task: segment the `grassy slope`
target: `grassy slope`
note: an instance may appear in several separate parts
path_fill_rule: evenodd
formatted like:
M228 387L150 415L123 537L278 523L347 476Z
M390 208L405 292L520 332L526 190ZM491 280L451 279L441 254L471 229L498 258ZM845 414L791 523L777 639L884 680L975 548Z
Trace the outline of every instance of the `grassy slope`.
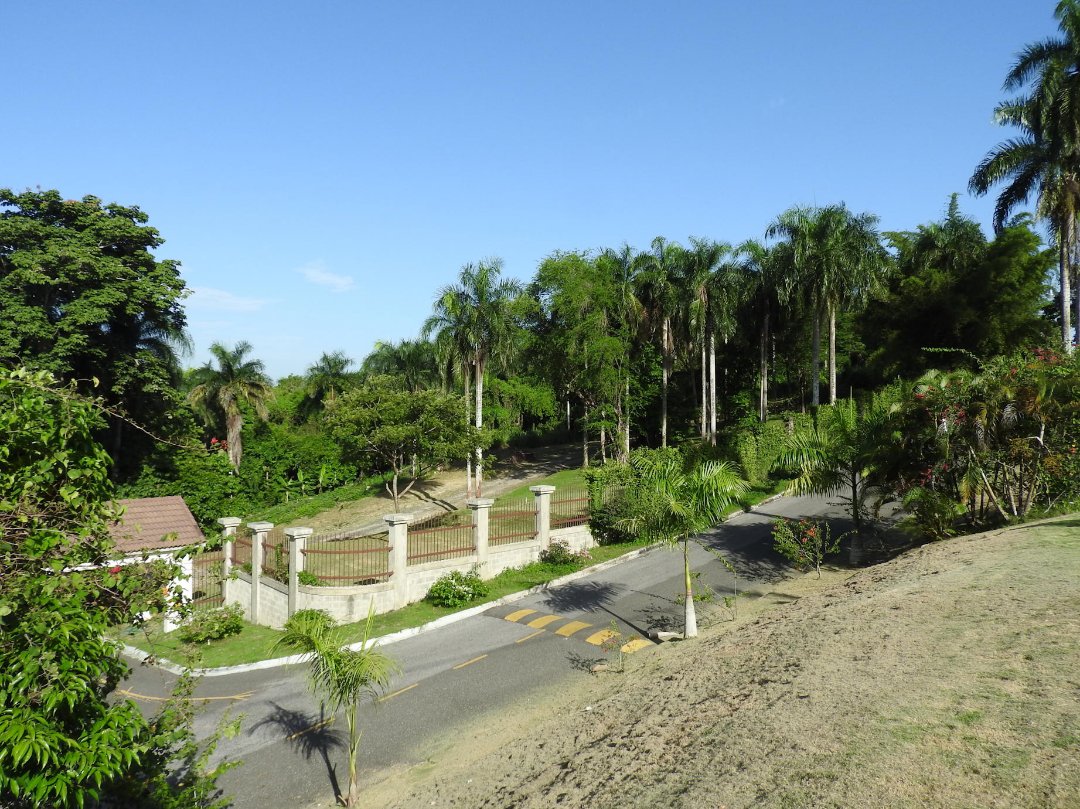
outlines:
M610 674L502 714L494 724L486 717L429 746L424 767L389 778L368 791L374 806L546 807L551 806L632 807L1071 807L1080 805L1080 519L1075 517L917 548L894 561L855 573L834 572L817 581L811 575L786 583L769 611L746 609L742 621L708 630L699 641L670 645L633 656L627 674Z

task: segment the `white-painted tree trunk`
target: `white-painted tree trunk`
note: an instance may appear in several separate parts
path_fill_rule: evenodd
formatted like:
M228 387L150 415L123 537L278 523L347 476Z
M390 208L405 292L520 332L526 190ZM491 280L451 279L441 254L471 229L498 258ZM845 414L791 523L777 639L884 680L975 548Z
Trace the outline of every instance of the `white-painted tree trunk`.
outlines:
M709 438L712 446L716 446L717 434L717 393L716 368L715 335L710 332L709 339L709 398L710 402L709 415L710 419L709 426Z
M475 363L476 373L476 382L475 387L476 395L475 426L478 430L482 429L482 411L483 381L484 369L483 364L478 358ZM477 446L476 450L475 487L475 497L482 497L482 474L483 452L481 447Z
M813 318L812 349L811 377L812 387L812 405L817 407L820 403L820 322L821 320L820 313L815 311Z
M829 333L828 337L829 341L828 349L829 353L828 361L829 391L829 404L835 404L837 396L836 392L837 380L836 355L836 317L835 306L830 305L829 310Z

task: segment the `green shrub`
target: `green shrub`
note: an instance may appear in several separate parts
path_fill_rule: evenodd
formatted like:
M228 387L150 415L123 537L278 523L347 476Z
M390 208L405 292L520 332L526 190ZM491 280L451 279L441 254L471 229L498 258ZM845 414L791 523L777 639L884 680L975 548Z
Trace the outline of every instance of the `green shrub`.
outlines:
M956 520L965 510L947 494L923 487L915 487L908 491L903 498L903 506L910 516L904 525L914 533L927 536L936 541L957 535Z
M306 570L302 570L298 572L298 583L303 585L312 586L321 586L322 582L320 578L315 574Z
M569 543L564 540L553 540L548 547L539 552L539 562L554 566L569 566L578 567L592 559L587 550L575 552L570 550Z
M189 643L206 643L240 633L243 628L243 622L242 611L239 605L230 605L226 607L199 612L187 623L177 630L182 641Z
M437 606L453 608L461 606L471 601L487 596L488 592L488 586L480 577L478 569L475 567L468 572L452 571L444 575L434 582L425 597L428 602Z

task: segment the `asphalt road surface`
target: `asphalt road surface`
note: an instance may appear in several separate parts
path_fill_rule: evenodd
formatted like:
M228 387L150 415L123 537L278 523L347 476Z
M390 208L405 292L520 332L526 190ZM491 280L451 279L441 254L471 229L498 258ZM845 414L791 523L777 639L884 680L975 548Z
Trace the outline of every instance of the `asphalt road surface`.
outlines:
M682 631L682 552L660 548L593 575L432 631L385 646L403 669L379 704L361 709L360 779L369 780L380 770L423 762L422 743L486 712L498 712L566 680L590 676L590 667L612 654L610 637L618 631L617 643L630 655L652 644L647 635L654 630ZM347 789L345 722L324 715L308 684L306 665L299 665L203 679L195 692L202 702L194 724L198 736L210 734L224 715L243 715L240 734L221 743L220 755L244 764L226 773L220 783L239 809L265 809L306 804ZM722 554L738 571L740 594L762 594L791 571L771 548L769 528L772 518L823 515L840 518L840 512L821 498L779 498L753 512L739 514L700 538L706 548L690 546L697 592L715 591L715 603L698 606L699 621L719 620L724 614L723 596L731 594L735 577L709 550ZM155 668L138 665L123 689L151 713L168 694L175 677Z

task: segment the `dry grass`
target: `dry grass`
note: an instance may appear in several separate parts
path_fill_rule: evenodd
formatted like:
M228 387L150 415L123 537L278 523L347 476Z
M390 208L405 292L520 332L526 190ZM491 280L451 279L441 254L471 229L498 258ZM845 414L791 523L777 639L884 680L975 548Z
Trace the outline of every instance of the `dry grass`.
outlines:
M429 763L386 778L367 793L372 805L392 807L728 807L1078 807L1080 797L1080 520L1073 518L918 548L893 561L849 576L841 570L794 580L770 597L743 608L737 624L719 624L697 640L634 655L625 674L610 674L530 701L494 720L488 716L419 752Z

